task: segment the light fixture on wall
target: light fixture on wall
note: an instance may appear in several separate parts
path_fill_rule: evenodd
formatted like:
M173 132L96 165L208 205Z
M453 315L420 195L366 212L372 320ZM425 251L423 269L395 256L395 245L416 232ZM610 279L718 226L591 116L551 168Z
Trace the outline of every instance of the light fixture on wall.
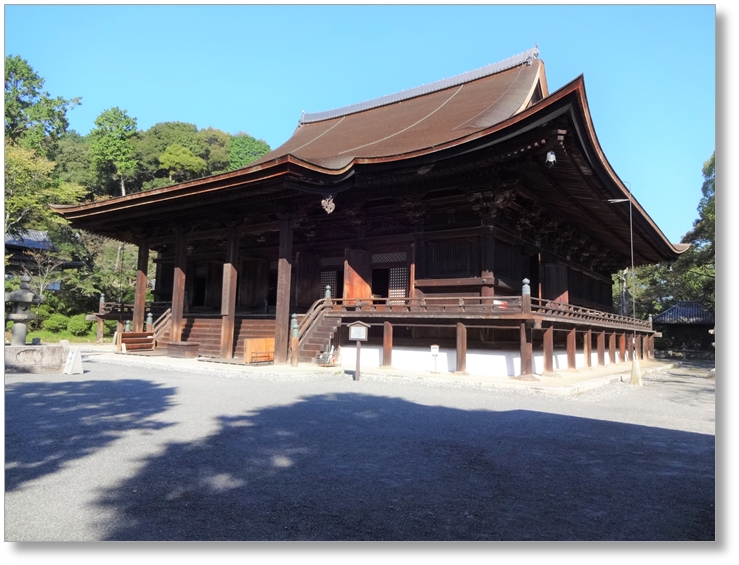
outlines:
M335 209L335 204L333 201L333 195L324 195L324 199L320 202L323 208L327 214L331 214Z
M554 150L549 150L546 155L545 163L550 169L556 162L556 156Z

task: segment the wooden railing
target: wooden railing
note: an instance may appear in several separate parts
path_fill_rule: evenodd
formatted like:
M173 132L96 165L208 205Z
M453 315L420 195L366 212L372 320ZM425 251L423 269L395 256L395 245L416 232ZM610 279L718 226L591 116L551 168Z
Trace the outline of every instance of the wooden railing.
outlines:
M522 297L491 297L470 295L461 297L437 296L427 296L420 298L331 299L331 304L324 306L334 312L340 313L359 312L374 312L385 313L389 312L404 313L447 313L451 314L468 313L482 314L489 313L513 314L522 312Z
M627 317L615 314L568 304L535 298L531 298L531 312L538 315L585 322L607 324L620 326L626 329L633 328L640 330L651 330L652 328L650 321Z
M164 335L169 331L171 324L172 315L171 308L168 308L157 320L153 322L154 342L156 346Z

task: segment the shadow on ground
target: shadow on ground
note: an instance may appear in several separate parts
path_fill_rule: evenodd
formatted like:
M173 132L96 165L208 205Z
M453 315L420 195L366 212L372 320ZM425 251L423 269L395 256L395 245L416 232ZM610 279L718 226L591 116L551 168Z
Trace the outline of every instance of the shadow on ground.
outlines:
M115 540L714 540L714 436L522 410L505 412L467 411L412 403L401 399L357 394L308 396L294 405L267 408L253 414L220 418L220 431L202 441L170 444L163 455L150 459L139 474L107 494L98 503L115 511L120 524L106 539Z
M176 389L159 386L145 380L125 379L116 381L83 381L19 383L5 385L5 488L8 492L18 489L24 483L57 471L70 461L84 457L105 446L121 436L124 431L135 429L158 429L170 425L149 420L151 416L165 411Z

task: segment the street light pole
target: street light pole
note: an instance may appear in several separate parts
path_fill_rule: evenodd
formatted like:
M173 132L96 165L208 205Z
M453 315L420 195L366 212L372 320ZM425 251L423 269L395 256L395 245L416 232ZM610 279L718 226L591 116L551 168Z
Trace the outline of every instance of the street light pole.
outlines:
M629 199L608 199L609 203L629 202L629 219L630 241L631 275L632 313L633 326L632 343L631 352L632 350L632 360L631 385L642 386L642 381L638 358L638 353L636 349L636 316L635 295L634 290L635 286L634 277L634 249L633 226L633 198L630 184L627 180Z

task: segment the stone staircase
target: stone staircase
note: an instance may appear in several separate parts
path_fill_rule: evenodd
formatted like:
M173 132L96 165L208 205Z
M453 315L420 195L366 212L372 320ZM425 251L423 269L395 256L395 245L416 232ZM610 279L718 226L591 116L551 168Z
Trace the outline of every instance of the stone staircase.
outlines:
M298 349L298 362L316 363L316 358L318 353L329 349L341 321L339 317L330 317L325 315L325 313L321 313L319 318L309 332L301 339Z
M221 319L217 317L207 318L189 316L185 318L182 332L181 341L196 342L200 344L199 355L214 358L220 358ZM233 348L234 347L234 360L243 360L244 350L244 339L255 338L274 337L275 319L249 318L241 318L237 317L235 321ZM166 332L158 342L158 346L166 348L169 338L169 332Z

